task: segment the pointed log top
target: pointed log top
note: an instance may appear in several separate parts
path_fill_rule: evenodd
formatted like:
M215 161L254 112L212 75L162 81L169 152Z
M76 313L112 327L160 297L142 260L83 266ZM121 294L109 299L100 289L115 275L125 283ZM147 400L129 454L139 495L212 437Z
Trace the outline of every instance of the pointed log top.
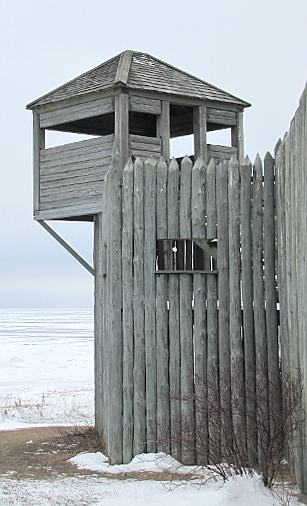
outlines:
M143 161L138 157L137 156L134 162L134 167L137 168L143 168Z
M195 164L194 162L193 170L198 170L202 168L205 168L205 164L204 159L202 155L199 155L197 158Z
M191 168L193 164L191 159L186 154L185 156L182 160L181 163L181 167L183 170L188 169L190 169Z
M209 172L214 172L216 167L215 159L212 156L211 158L208 165L207 170Z
M274 159L270 152L268 151L267 151L264 159L265 163L274 163Z
M154 168L155 168L157 164L157 160L152 156L148 156L150 157L146 158L145 163L144 161L145 165L146 166L150 166Z
M255 168L263 170L262 169L262 161L260 156L259 153L257 153L254 164Z
M246 155L242 162L243 167L244 166L248 166L252 165L252 163L248 155Z
M279 138L275 146L274 150L275 158L276 156L278 151L281 144L282 143L281 138Z
M124 168L124 172L132 172L133 170L133 163L131 155L128 159L126 164Z
M174 156L170 162L169 167L169 171L178 171L179 169L179 165L177 160Z
M237 166L238 166L238 161L236 155L233 154L230 159L229 161L229 165L230 167Z
M164 158L162 157L160 157L159 161L158 159L157 168L159 170L166 170L167 168L167 164Z

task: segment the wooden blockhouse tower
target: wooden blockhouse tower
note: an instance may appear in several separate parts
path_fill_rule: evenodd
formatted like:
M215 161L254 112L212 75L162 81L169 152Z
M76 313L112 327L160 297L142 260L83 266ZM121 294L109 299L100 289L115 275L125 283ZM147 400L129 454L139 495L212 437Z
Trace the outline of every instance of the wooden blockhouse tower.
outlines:
M136 453L163 449L187 462L195 461L194 453L184 456L178 443L170 444L162 434L173 432L182 418L189 415L189 407L172 404L170 397L174 392L184 393L186 384L185 357L193 361L192 335L196 327L196 320L191 317L197 302L189 286L191 276L203 281L202 273L215 272L213 261L205 268L197 262L197 245L192 244L197 229L197 239L205 240L204 226L199 220L185 228L183 217L195 213L188 203L185 214L183 193L172 201L172 196L191 184L192 162L188 158L182 161L180 175L174 161L170 166L170 138L194 134L194 153L187 153L196 159L201 156L205 164L212 158L218 162L235 154L240 161L244 157L243 136L243 110L251 104L143 52L125 51L27 105L33 112L34 217L95 276L95 387L96 427L106 440L111 462L127 462ZM44 220L94 221L94 267L89 266ZM48 148L45 144L45 130L89 134L91 139ZM182 302L180 317L176 313L171 325L171 303L169 293L174 289L183 294L185 290L190 290L189 305L185 316ZM206 132L231 128L231 146L207 145ZM185 350L184 326L190 321L191 342ZM178 274L185 272L180 280L171 275L174 267ZM173 339L177 339L178 358L174 351ZM180 330L171 336L180 318ZM193 181L195 196L201 193ZM172 388L172 381L179 384L179 390ZM174 193L169 190L175 180ZM180 248L184 249L181 263Z

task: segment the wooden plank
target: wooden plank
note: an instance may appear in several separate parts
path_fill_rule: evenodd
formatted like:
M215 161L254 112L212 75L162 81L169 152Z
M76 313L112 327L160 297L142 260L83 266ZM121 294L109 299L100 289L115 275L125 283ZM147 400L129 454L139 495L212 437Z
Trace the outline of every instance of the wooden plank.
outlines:
M33 206L34 212L39 210L40 206L40 154L41 150L45 148L45 132L40 128L39 123L39 115L33 112Z
M133 51L129 50L126 50L121 53L116 73L115 77L114 82L117 83L127 84L129 73L133 55Z
M131 95L133 96L130 96L130 110L132 111L150 114L159 115L161 114L161 101L157 99L154 99L135 95Z
M41 173L40 177L41 183L41 187L49 185L64 184L66 179L70 179L72 178L78 180L78 178L83 178L87 176L96 176L99 171L100 175L100 179L104 179L107 172L111 162L110 158L109 164L101 166L98 161L96 167L96 161L93 167L90 163L87 167L83 168L78 164L74 170L65 171L61 173L57 172L51 174L47 171ZM98 168L97 167L101 168L101 172Z
M93 181L75 182L69 185L62 185L54 187L48 188L41 187L41 201L48 201L47 197L51 197L52 202L56 196L56 198L62 195L68 196L71 194L78 194L83 191L96 191L102 193L104 183L102 179Z
M246 453L246 429L244 393L244 365L243 344L241 336L241 281L240 228L240 190L239 165L236 158L231 158L229 163L228 182L228 206L229 228L229 285L230 291L229 322L230 347L231 355L231 385L232 407L232 415L234 431L237 436L236 443L244 456Z
M129 134L129 138L130 142L133 146L134 143L143 143L148 144L152 146L153 145L157 146L161 146L161 139L160 139L157 137L142 136L142 135ZM152 148L148 148L149 150Z
M232 126L236 124L236 113L235 111L231 111L212 108L208 106L207 111L207 121L211 123L224 125L225 126Z
M156 278L156 331L157 361L157 450L170 453L170 403L169 380L169 355L168 332L168 310L167 306L168 296L168 280L167 275L161 275ZM157 239L163 239L167 238L167 164L162 158L157 165Z
M97 185L92 189L87 188L82 190L72 191L68 191L65 193L50 193L45 196L41 196L41 205L48 203L51 205L55 205L57 200L68 200L72 198L79 198L84 197L85 199L88 197L100 195L102 194L102 188L103 182L101 185Z
M40 154L41 160L51 157L56 157L56 155L62 156L64 153L68 153L71 151L74 153L84 150L87 152L91 152L91 148L95 149L99 148L103 150L105 145L109 145L113 143L114 139L114 134L110 134L105 136L97 137L87 140L79 141L66 144L49 148L42 149Z
M121 239L122 203L121 194L122 172L122 159L120 155L118 146L115 144L113 153L111 166L106 179L106 191L108 219L107 258L107 291L108 295L107 314L107 339L109 339L109 352L108 356L109 364L109 379L108 432L108 442L109 456L111 463L121 463L123 458L123 426L122 422L123 390L123 367L122 304L122 276L121 253L122 244Z
M225 160L217 165L216 170L216 194L217 216L217 239L218 241L217 254L218 286L219 308L218 314L219 366L219 378L220 398L221 420L221 435L225 437L229 428L229 419L231 419L231 397L229 385L231 375L230 356L229 323L229 256L228 202L228 165ZM223 459L223 441L221 449Z
M72 203L66 207L59 207L54 209L50 209L47 203L46 209L34 212L34 220L46 220L63 219L80 217L87 216L91 216L100 212L101 212L102 206L101 199L93 198L88 198L85 202L81 202L76 199L76 204Z
M126 93L122 93L115 96L115 131L114 142L116 142L119 150L119 156L121 160L121 164L122 170L127 162L129 154L129 101L129 97Z
M61 177L64 179L67 177L70 177L75 174L77 176L83 172L88 174L93 168L97 173L101 169L101 174L104 176L109 168L111 163L111 157L101 160L100 159L70 164L69 164L64 167L59 167L61 166L46 169L41 167L40 176L43 182L47 179L54 180Z
M104 179L99 173L98 175L96 170L93 174L87 174L74 177L63 178L62 180L56 179L51 181L45 178L44 181L41 181L41 191L59 188L64 188L65 186L78 185L86 183L90 185L93 183L101 181L101 183Z
M48 128L65 123L87 118L98 116L109 113L114 112L114 101L112 97L108 97L93 101L76 105L67 106L51 112L43 112L40 116L40 128Z
M195 363L195 411L196 433L196 462L199 464L208 464L208 437L207 426L208 422L207 387L207 334L206 301L206 278L200 274L195 274L193 278L194 306L194 315L193 336ZM192 196L191 200L192 216L192 237L201 239L205 238L205 195L206 167L201 155L194 165L192 171Z
M258 422L258 428L269 423L268 416L268 404L267 357L267 341L265 323L265 313L262 253L263 255L263 222L262 199L262 162L258 154L253 167L253 197L252 220L253 226L252 230L253 236L253 279L254 301L254 318L255 340L256 374L257 424ZM264 454L264 447L266 443L264 432L259 430L258 435L258 460L260 464L263 462Z
M146 366L146 416L147 438L147 452L156 452L157 444L157 375L156 348L156 318L155 314L156 294L156 282L154 273L156 260L156 181L157 175L156 162L152 157L144 163L144 283L145 305L145 344Z
M182 447L182 462L185 464L191 464L195 462L195 421L194 398L194 374L192 314L192 279L191 275L185 275L180 277L180 334L181 356L181 425ZM186 156L181 163L180 192L180 205L179 209L180 225L180 238L191 239L191 191L192 161Z
M219 350L218 343L217 314L217 277L210 274L207 278L207 388L208 410L208 434L209 440L208 457L209 463L219 461L220 439L220 429L216 424L219 419L219 365L218 356ZM207 238L211 240L217 239L217 222L216 199L216 168L214 159L211 159L207 168L206 175L206 200L207 232Z
M94 290L94 358L95 376L95 426L99 434L103 437L104 414L103 407L103 382L102 378L103 374L103 358L104 352L102 340L103 321L102 323L103 314L102 275L103 266L102 265L102 251L101 214L95 215L94 224L94 255L93 255L95 275Z
M170 102L164 99L161 103L161 114L158 118L157 125L157 137L160 137L161 141L161 154L167 162L170 158Z
M244 356L245 378L246 406L247 453L249 462L254 466L257 464L257 432L255 423L256 417L256 379L255 356L254 330L253 311L253 282L252 259L251 201L251 185L252 165L247 156L240 167L241 186L240 199L240 224L241 240L242 282L243 322Z
M265 277L266 322L268 352L268 368L269 390L270 415L271 427L274 432L274 421L282 409L281 404L281 388L279 370L279 352L278 337L277 308L275 278L275 240L276 236L275 231L275 220L274 177L274 167L275 163L270 153L267 153L264 162L264 255Z
M237 148L233 147L224 146L208 144L207 147L207 161L209 162L211 158L215 159L216 163L218 163L223 160L230 160L231 156L236 156L237 150Z
M207 240L213 240L217 238L217 232L216 199L216 167L214 158L211 158L207 167L206 176L206 188L207 226Z
M177 276L170 276L168 281L169 285L169 373L170 395L170 420L171 442L171 452L172 456L180 461L181 457L181 439L180 408L180 336L179 277ZM169 238L179 238L179 182L180 178L178 162L173 158L169 165L168 172L167 199L167 229Z
M134 296L133 300L134 310L134 435L133 450L135 455L145 451L146 431L146 409L145 376L145 348L144 325L144 266L143 262L144 254L144 165L138 158L134 164Z
M97 151L89 153L84 152L84 153L74 156L64 156L59 159L54 159L45 160L41 162L42 169L48 169L62 167L68 170L68 166L74 163L87 162L94 160L99 160L103 161L103 159L110 159L111 153L111 148L103 151Z
M133 149L132 148L131 153L132 156L141 158L146 159L153 157L157 159L158 158L160 158L161 154L158 152L145 151L143 150Z
M133 385L134 387L133 375L134 359L133 361L134 345L133 308L133 192L134 186L133 175L133 164L130 158L126 165L123 173L122 202L122 272L123 294L123 462L126 463L130 462L133 456Z
M193 113L193 121L194 143L194 150L195 158L201 155L206 162L207 160L207 113L206 106L200 106L194 108Z
M237 158L241 164L244 160L244 137L243 116L243 112L241 111L236 113L236 121L235 125L232 129L231 132L232 146L237 148Z

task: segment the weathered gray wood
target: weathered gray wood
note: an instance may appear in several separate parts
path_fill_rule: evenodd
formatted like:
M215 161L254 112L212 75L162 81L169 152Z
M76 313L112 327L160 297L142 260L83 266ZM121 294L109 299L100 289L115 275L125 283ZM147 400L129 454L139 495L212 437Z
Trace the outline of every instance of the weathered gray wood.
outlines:
M144 97L135 95L131 95L133 96L130 96L130 110L132 111L145 113L159 115L161 114L161 100Z
M180 326L179 297L179 282L178 275L173 276L169 276L169 367L170 399L171 449L171 453L173 457L179 460L181 459L180 398ZM168 176L167 195L167 212L168 238L179 238L179 166L175 158L169 164Z
M86 199L86 203L81 203L76 199L77 203L66 207L59 207L55 209L49 209L47 205L47 210L42 210L34 212L34 220L48 220L66 218L73 218L78 216L81 220L82 217L91 216L100 212L101 212L102 206L101 199L90 198Z
M207 122L219 125L223 125L226 127L232 126L236 125L236 112L212 108L207 107Z
M218 357L219 349L218 344L217 313L217 277L210 274L207 278L207 332L208 336L207 349L207 387L208 409L208 426L209 448L209 462L212 463L212 458L219 459L219 429L216 425L216 419L219 412L219 364ZM207 238L213 240L217 238L217 222L216 199L216 168L214 159L211 159L207 168L206 175L206 205L207 227Z
M101 146L97 143L97 149L93 149L93 146L89 147L90 148L83 147L83 149L70 150L59 155L59 154L48 153L48 156L45 156L41 161L42 168L49 168L67 165L69 164L81 162L87 162L91 160L109 158L111 154L111 149L112 147L111 142L107 147ZM46 154L48 150L45 150L45 154Z
M265 283L266 317L266 324L268 351L268 369L269 389L270 417L271 427L274 431L274 420L276 420L276 415L281 412L281 391L279 361L278 328L277 317L277 308L275 278L275 237L275 221L274 176L274 160L269 152L267 153L264 162L264 249Z
M265 322L264 288L263 277L263 223L262 198L262 163L259 155L257 155L253 169L253 197L252 220L253 226L252 230L253 234L253 279L254 301L254 318L255 340L256 374L257 424L258 422L258 459L261 464L263 462L263 458L264 445L266 444L265 435L260 428L264 424L268 425L269 421L268 416L268 399L267 360L267 342Z
M240 168L241 185L240 200L240 223L241 241L242 283L243 323L244 355L245 376L246 410L247 446L248 458L251 465L256 465L257 461L257 433L255 424L256 416L256 379L255 356L254 330L253 311L253 282L252 259L252 241L251 218L251 187L252 165L247 156Z
M156 303L156 281L155 277L156 247L156 181L157 177L156 161L152 158L145 160L144 169L144 285L145 307L145 343L146 365L146 416L147 438L147 452L156 452L157 444L157 375L156 348L156 321L154 308Z
M208 453L207 412L208 408L207 401L207 334L206 301L206 278L200 274L195 274L193 278L194 306L194 317L193 334L195 365L195 411L196 433L196 462L200 464L208 464ZM201 239L205 238L206 233L205 226L205 187L206 175L205 164L203 158L199 157L193 167L192 172L192 196L191 200L192 216L192 237Z
M219 375L220 397L221 419L221 435L223 436L229 428L229 420L231 416L231 395L229 378L231 373L230 360L229 319L229 255L228 202L228 166L226 160L217 165L216 170L216 194L217 216L217 238L218 242L217 253L218 287L219 308L218 315L219 343ZM222 449L222 459L223 457L223 446Z
M65 178L60 181L58 179L49 181L48 178L41 179L41 194L44 195L44 191L54 189L59 189L57 190L64 189L68 186L70 187L74 185L79 185L78 188L85 184L89 186L93 183L97 183L105 179L95 171L94 174L92 173L75 177L74 176Z
M236 123L234 127L233 126L231 134L232 142L232 146L237 148L237 159L238 159L240 163L242 163L244 159L244 136L243 117L243 113L242 111L238 111L236 115Z
M115 97L115 129L114 142L118 144L120 153L122 171L128 159L129 153L129 98L128 94L121 93Z
M45 145L45 134L44 130L40 128L39 121L39 115L34 112L33 115L33 206L34 212L39 210L40 204L40 152L44 149Z
M95 426L99 434L103 436L104 419L105 415L103 408L103 358L104 352L102 339L103 321L102 323L103 313L102 275L103 268L102 263L102 235L101 222L102 216L99 214L95 216L94 223L94 245L93 258L95 274L94 293L94 356L95 378Z
M229 163L228 180L228 205L229 227L229 282L230 294L229 317L229 326L231 361L231 384L232 406L232 414L234 430L236 434L240 434L238 445L244 455L246 448L246 428L244 394L244 365L243 344L241 336L241 279L240 275L241 269L240 242L240 190L239 167L238 161L234 158L231 158Z
M115 77L114 82L117 83L127 84L130 68L133 55L133 51L129 50L127 50L122 52L120 58L117 69Z
M103 180L95 180L91 181L87 180L82 182L75 181L72 179L70 184L47 187L43 186L41 188L41 199L42 201L46 198L45 202L49 196L53 202L55 193L58 196L64 195L68 196L71 194L79 193L79 191L96 191L102 194Z
M93 117L114 112L114 101L113 97L110 97L76 105L66 106L51 112L43 112L40 116L40 128L48 128L65 123Z
M216 195L216 169L215 162L214 158L211 158L207 167L206 176L206 190L207 224L207 240L211 240L216 239L217 235Z
M194 108L193 115L193 121L194 143L194 151L195 157L202 156L203 160L207 160L207 113L206 106L200 106Z
M130 462L133 456L133 391L134 383L133 379L134 357L134 338L133 315L133 213L133 205L134 183L133 164L130 158L127 163L123 173L122 202L122 273L123 295L123 462L126 463Z
M170 103L166 100L162 100L161 105L161 114L158 118L157 125L157 135L161 140L161 154L167 162L170 158Z
M181 356L181 423L182 445L182 462L187 464L195 462L195 421L194 398L194 365L193 354L194 356L192 336L193 335L192 322L192 279L190 274L182 274L180 277L180 334ZM191 238L191 189L192 161L186 156L181 163L180 192L180 206L179 210L180 222L180 238Z
M112 463L117 463L122 462L123 454L122 397L123 398L123 368L122 317L122 274L121 255L122 245L121 241L122 205L121 191L122 177L122 172L120 146L115 143L113 149L111 166L107 176L106 184L107 206L107 225L108 229L107 246L107 313L106 338L109 342L108 346L109 372L108 378L110 387L109 391L108 420L108 442L109 456Z
M130 134L129 137L131 145L135 144L134 143L138 144L139 143L148 144L151 146L161 146L161 139L157 137L142 136L140 135ZM151 149L151 147L148 147L148 149Z
M74 198L88 197L93 196L98 196L102 195L103 182L99 182L99 184L96 183L92 188L88 187L74 191L67 190L62 193L49 193L40 197L41 204L50 203L51 208L53 204L57 206L56 201L59 200L64 200ZM44 208L41 206L42 210Z
M144 267L143 263L144 247L144 165L138 158L134 164L134 296L133 300L134 310L134 411L134 435L133 448L134 454L142 453L145 449L146 433L146 403L145 380L145 346L144 323Z
M163 274L159 274L156 278L156 322L157 364L157 450L169 453L170 449L170 404L169 381L169 355L168 332L168 309L167 311L168 294L167 275ZM167 164L162 158L157 165L157 239L163 239L167 238Z
M224 146L208 144L207 147L207 159L208 163L213 157L216 163L218 163L223 160L230 160L231 156L236 156L237 152L237 148L235 147Z
M95 164L91 164L85 167L81 167L80 164L77 165L76 170L72 170L66 171L59 173L59 171L50 173L47 171L41 172L40 178L41 182L41 187L49 185L57 185L66 184L66 180L73 179L78 180L78 178L94 177L98 177L100 179L104 179L110 165L110 163L101 166L98 160Z

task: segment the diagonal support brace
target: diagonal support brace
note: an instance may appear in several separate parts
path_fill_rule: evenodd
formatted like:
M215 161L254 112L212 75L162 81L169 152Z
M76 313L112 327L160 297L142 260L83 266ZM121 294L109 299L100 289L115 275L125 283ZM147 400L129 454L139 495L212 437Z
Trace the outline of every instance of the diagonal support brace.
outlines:
M94 268L83 259L66 241L58 234L43 220L37 220L38 223L54 238L84 267L94 276L95 272Z

